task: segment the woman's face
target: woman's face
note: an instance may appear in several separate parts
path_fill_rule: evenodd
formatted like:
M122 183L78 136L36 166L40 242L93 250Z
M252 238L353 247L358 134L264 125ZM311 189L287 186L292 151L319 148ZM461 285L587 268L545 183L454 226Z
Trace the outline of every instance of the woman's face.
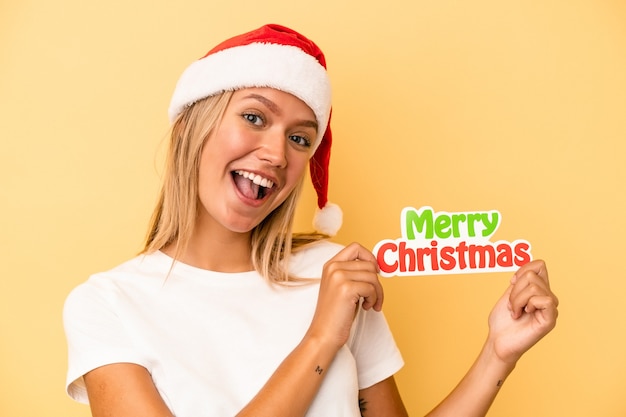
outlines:
M290 94L270 88L249 88L235 91L226 109L222 120L208 138L202 150L199 174L199 191L200 209L198 225L202 227L220 227L238 233L245 233L250 231L283 202L299 182L307 165L318 128L313 111L301 100Z

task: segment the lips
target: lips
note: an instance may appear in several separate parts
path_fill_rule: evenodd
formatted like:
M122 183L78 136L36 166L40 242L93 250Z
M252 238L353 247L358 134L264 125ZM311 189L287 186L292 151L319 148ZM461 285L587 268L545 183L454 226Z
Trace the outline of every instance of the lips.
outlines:
M244 170L237 170L232 173L235 184L237 188L244 197L254 200L262 200L268 195L274 186L274 182L271 180L260 175Z

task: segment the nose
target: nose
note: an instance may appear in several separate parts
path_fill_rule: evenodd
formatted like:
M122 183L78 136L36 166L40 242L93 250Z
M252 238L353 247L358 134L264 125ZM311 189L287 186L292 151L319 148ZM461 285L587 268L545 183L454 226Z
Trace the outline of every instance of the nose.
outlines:
M281 132L276 132L266 131L261 140L257 152L259 159L266 161L275 167L284 168L287 166L287 138L285 134Z

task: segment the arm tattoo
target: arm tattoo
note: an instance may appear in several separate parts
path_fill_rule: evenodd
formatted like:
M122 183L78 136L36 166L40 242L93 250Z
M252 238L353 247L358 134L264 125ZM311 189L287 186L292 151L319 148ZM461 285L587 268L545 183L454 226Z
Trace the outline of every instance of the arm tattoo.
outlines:
M324 370L318 365L315 370L315 372L319 374L320 376Z
M498 380L497 385L497 387L501 387L503 384L503 380Z
M364 415L362 414L366 411L366 407L367 401L366 401L362 398L360 398L359 401L359 407L361 415L362 416Z

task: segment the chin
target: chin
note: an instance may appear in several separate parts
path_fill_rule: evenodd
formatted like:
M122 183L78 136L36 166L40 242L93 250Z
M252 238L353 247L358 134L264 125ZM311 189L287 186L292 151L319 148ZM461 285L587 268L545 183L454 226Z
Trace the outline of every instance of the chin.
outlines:
M224 223L224 227L234 233L238 233L243 234L250 233L254 228L260 224L260 221L256 222L244 221L246 222L233 222L225 224Z

